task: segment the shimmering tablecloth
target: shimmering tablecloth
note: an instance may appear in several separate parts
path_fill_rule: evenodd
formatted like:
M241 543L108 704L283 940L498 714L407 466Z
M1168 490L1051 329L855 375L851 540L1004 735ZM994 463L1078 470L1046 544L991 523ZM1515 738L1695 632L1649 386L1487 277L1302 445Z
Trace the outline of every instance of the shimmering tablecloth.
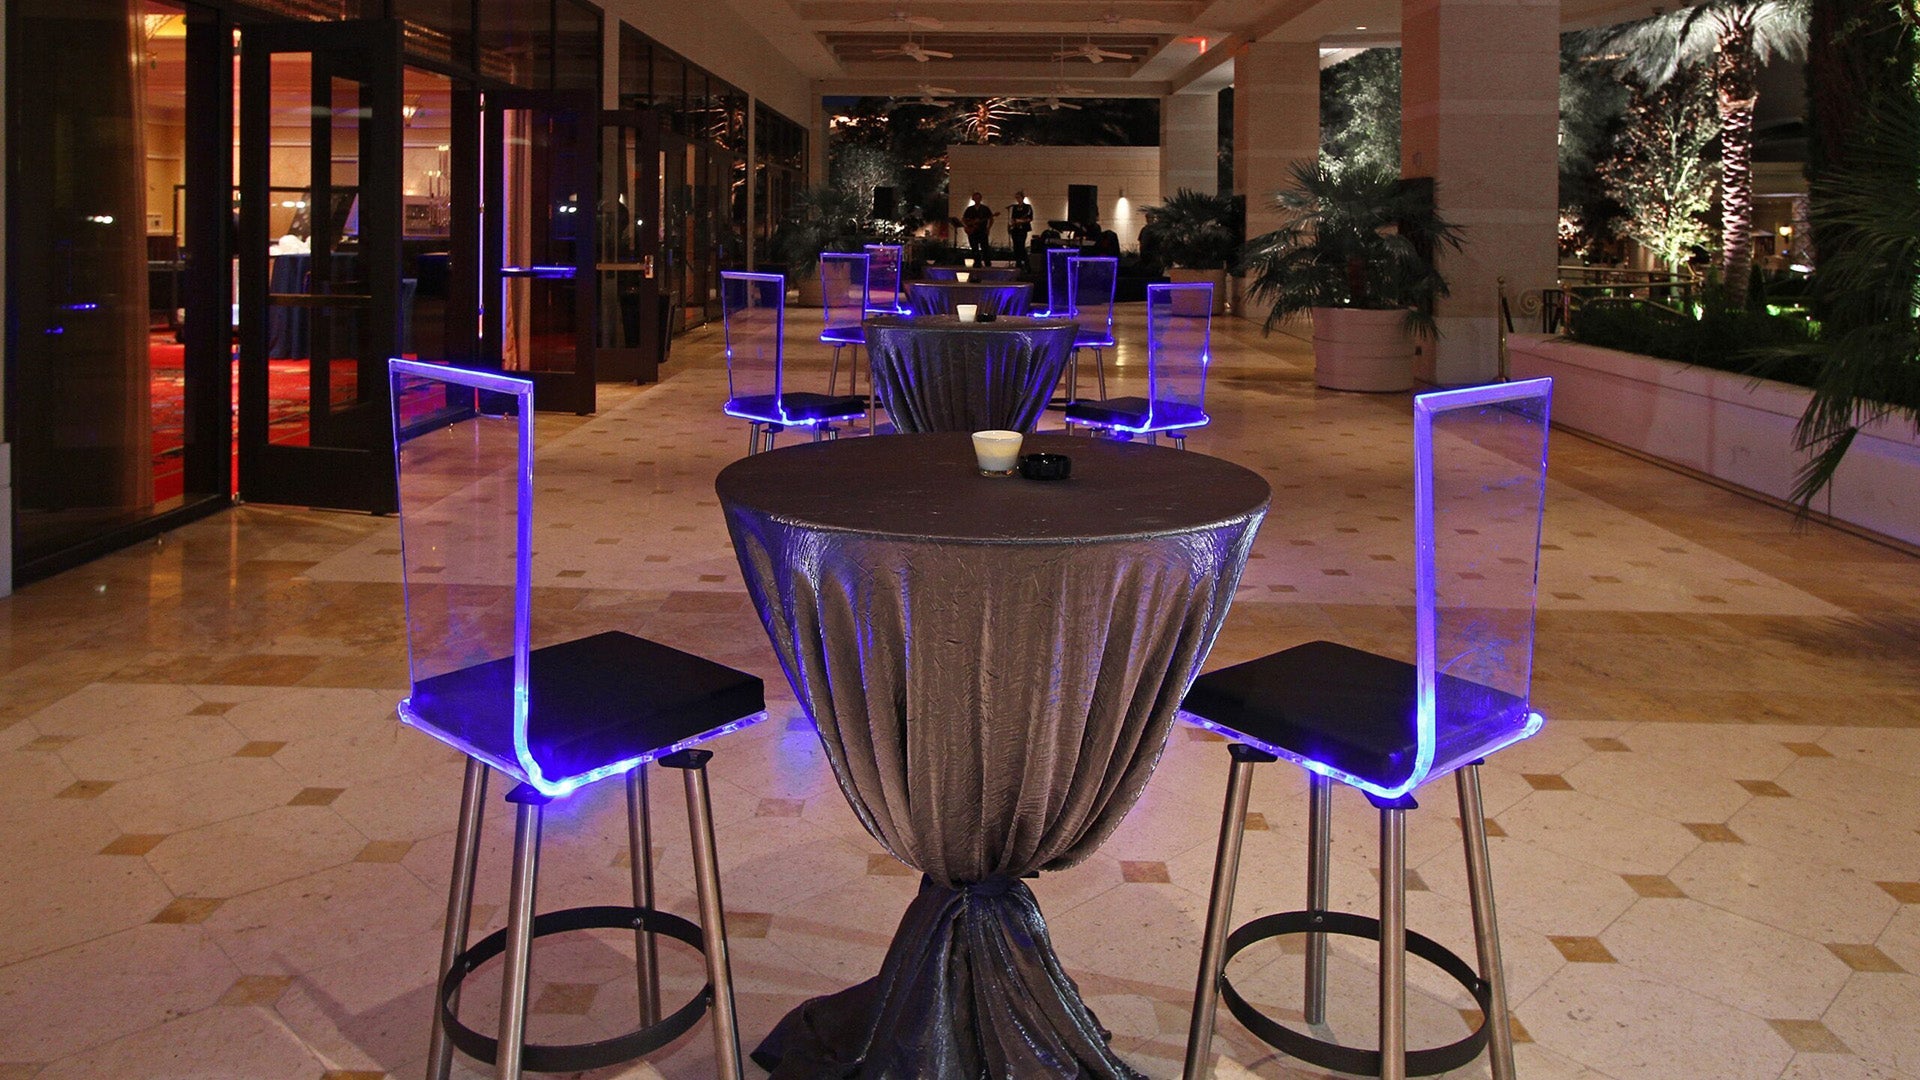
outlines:
M1070 867L1094 852L1136 801L1162 751L1177 706L1222 624L1270 494L1259 476L1222 460L1166 448L1046 435L1029 437L1031 447L1073 456L1073 478L1053 483L979 476L966 434L932 434L805 444L748 457L723 470L716 485L746 582L793 689L815 723L838 781L863 825L890 852L925 875L875 979L794 1009L753 1055L779 1079L856 1076L878 1080L1137 1076L1116 1054L1054 954L1043 919L1021 874Z
M1023 282L981 283L949 281L914 281L908 283L909 305L915 315L953 315L957 304L974 304L980 312L991 312L996 315L1024 315L1028 312L1032 284Z
M1008 282L1018 280L1019 272L1017 267L946 266L928 264L922 271L924 278L930 280L957 280L957 273L967 273L971 283L985 283Z
M1071 355L1077 327L1069 321L1003 316L989 323L962 323L952 316L923 316L914 318L878 317L866 321L866 339L873 387L898 432L999 430L1030 431L1037 422Z

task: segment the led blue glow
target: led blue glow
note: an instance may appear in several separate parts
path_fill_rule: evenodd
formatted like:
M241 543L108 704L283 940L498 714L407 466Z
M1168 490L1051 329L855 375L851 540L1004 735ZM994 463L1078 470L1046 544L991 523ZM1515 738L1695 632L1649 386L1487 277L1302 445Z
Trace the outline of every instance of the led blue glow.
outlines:
M1361 777L1200 717L1188 717L1201 726L1291 760L1312 771L1390 800L1407 794L1429 780L1535 734L1545 721L1529 704L1539 544L1545 497L1551 379L1423 393L1414 398L1416 637L1414 714L1415 758L1405 777ZM1443 467L1436 471L1435 433L1446 439ZM1436 514L1446 514L1449 528L1436 529Z
M824 328L819 339L823 342L838 345L864 343L863 321L870 306L870 257L865 253L822 252L819 257L818 269L823 289Z
M61 310L79 312L100 310L101 304L94 302L83 302L63 305Z
M1213 295L1211 283L1149 284L1147 292L1147 332L1148 350L1146 406L1136 417L1085 415L1069 410L1066 422L1129 436L1188 430L1211 423L1204 409L1205 382L1210 363L1210 336Z
M903 302L902 287L903 245L893 244L866 244L863 248L869 259L867 282L867 313L872 314L908 314L909 310Z

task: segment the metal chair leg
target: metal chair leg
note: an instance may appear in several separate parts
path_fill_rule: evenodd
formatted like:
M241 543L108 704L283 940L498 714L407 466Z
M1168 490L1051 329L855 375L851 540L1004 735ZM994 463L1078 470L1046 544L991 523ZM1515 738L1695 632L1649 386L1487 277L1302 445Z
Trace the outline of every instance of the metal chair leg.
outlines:
M1406 1043L1405 808L1383 806L1380 810L1379 1044L1381 1080L1406 1080Z
M1308 837L1309 855L1307 874L1308 910L1316 914L1325 913L1329 905L1332 780L1322 775L1310 772ZM1324 1024L1327 980L1328 937L1323 933L1309 933L1306 943L1303 1015L1306 1022L1313 1025Z
M654 909L654 888L647 766L643 764L627 773L626 790L629 824L630 858L635 907ZM660 994L657 941L652 933L636 930L636 968L640 1023L643 1028L658 1022Z
M441 958L433 986L436 1000L441 981L467 946L472 900L489 769L480 759L468 757L456 835ZM438 1007L434 1011L426 1080L448 1080L453 1055L453 1047L439 1019ZM449 1004L458 1012L458 988Z
M1490 1001L1487 1022L1489 1063L1493 1080L1515 1080L1512 1037L1494 901L1478 762L1459 769L1456 775L1468 879L1481 978L1488 984Z
M710 751L692 749L680 751L661 760L662 765L684 771L696 886L708 973L713 992L711 1013L716 1051L716 1076L721 1080L740 1080L742 1069L732 980L705 765L712 755Z
M1184 1080L1203 1080L1212 1074L1209 1068L1221 969L1245 827L1253 765L1276 760L1274 756L1240 743L1229 746L1232 762L1224 806L1199 973L1197 979L1183 1074Z
M828 396L834 396L837 380L837 374L842 346L834 345L829 375L829 385L827 391Z
M1108 399L1104 374L1104 350L1097 347L1093 349L1096 364L1096 372L1097 388L1102 402Z
M537 887L538 857L544 806L550 800L529 785L522 784L506 797L516 805L516 827L503 974L496 1070L497 1080L517 1080L521 1077L527 1017L531 948Z
M1071 350L1066 375L1067 390L1066 395L1066 401L1070 404L1077 402L1077 380L1078 360L1080 351L1077 347Z

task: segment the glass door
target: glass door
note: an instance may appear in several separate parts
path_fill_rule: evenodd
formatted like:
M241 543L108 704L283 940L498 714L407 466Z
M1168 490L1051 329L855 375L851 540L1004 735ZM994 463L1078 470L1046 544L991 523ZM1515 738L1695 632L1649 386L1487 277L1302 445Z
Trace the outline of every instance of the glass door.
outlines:
M534 380L536 408L587 415L595 410L596 282L596 215L599 184L599 106L594 94L576 91L495 91L485 94L485 247L483 279L483 346L502 369Z
M609 111L601 114L601 177L598 232L599 332L596 365L600 378L643 383L657 381L659 365L665 360L669 335L668 301L660 286L659 125L657 115L643 111Z
M402 109L399 22L370 20L245 27L241 42L240 357L240 485L247 500L387 512L396 506L384 365L400 346Z

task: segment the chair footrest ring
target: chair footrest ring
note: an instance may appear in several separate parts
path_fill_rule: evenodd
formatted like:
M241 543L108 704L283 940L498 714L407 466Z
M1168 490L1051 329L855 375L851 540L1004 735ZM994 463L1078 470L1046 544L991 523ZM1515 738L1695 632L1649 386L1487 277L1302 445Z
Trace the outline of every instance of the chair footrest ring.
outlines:
M713 999L710 981L689 1002L653 1025L597 1042L566 1045L526 1043L523 1053L523 1069L536 1072L570 1072L585 1071L636 1059L669 1043L695 1026ZM634 930L671 937L705 953L702 928L680 916L641 907L611 906L586 906L539 914L534 918L533 937L586 929ZM453 1045L470 1057L489 1064L496 1063L499 1039L475 1031L461 1023L449 1005L466 975L505 950L506 930L493 932L458 956L439 987L439 1020Z
M1287 1054L1317 1066L1356 1075L1381 1076L1381 1052L1345 1046L1312 1037L1281 1025L1251 1005L1234 989L1226 974L1226 966L1236 954L1261 940L1319 932L1379 941L1381 931L1379 919L1347 912L1292 911L1259 917L1237 928L1227 937L1218 985L1220 997L1234 1017L1260 1039ZM1406 951L1437 966L1467 990L1481 1007L1483 1020L1473 1032L1452 1044L1407 1051L1406 1075L1429 1076L1461 1067L1478 1057L1487 1042L1491 995L1489 986L1468 963L1434 940L1410 930L1406 932Z

